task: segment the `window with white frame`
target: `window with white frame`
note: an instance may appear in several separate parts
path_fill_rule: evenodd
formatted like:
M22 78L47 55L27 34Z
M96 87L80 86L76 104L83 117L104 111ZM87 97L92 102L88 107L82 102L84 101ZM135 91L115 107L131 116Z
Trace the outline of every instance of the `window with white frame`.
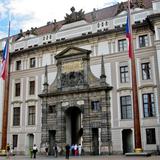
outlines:
M141 64L142 72L142 80L146 80L151 79L151 67L150 62L146 62Z
M30 68L34 68L35 67L35 63L36 63L35 57L31 58L30 59Z
M13 110L13 126L20 126L20 107L14 107Z
M28 109L28 125L35 125L35 106L29 106Z
M149 40L148 35L140 35L139 38L139 45L140 49L141 47L145 47L149 46Z
M35 93L35 82L36 81L32 80L30 81L29 82L29 95L34 95Z
M146 143L149 144L156 144L156 139L155 128L148 128L150 129L146 129Z
M18 135L13 135L12 139L13 138L12 140L13 148L13 149L17 147L18 141Z
M118 40L118 51L121 52L128 50L127 49L127 43L126 39L120 39L122 40Z
M21 70L21 60L17 60L19 61L16 61L16 70Z
M128 83L129 81L129 76L128 69L128 65L123 65L125 66L120 66L120 82L123 83Z
M121 96L120 99L121 114L121 119L131 119L132 117L132 109L131 100L131 96L129 95L125 96Z
M144 93L146 94L142 94L143 104L143 111L144 117L154 117L155 115L155 109L154 94L152 93Z
M15 97L19 97L20 95L20 83L18 82L19 83L15 83Z

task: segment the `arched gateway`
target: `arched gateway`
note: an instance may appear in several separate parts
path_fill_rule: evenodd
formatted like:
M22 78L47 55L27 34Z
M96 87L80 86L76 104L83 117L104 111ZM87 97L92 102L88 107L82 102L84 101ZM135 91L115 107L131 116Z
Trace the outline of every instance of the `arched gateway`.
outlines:
M91 51L75 47L69 47L57 55L55 57L57 61L57 74L56 78L52 84L48 87L47 72L47 66L45 70L45 75L44 88L43 93L39 95L42 100L42 138L41 146L43 149L47 145L49 145L49 151L52 155L52 149L55 143L62 148L67 144L76 144L81 143L86 154L107 154L110 150L112 144L111 141L111 124L109 96L109 91L113 88L106 83L106 79L103 59L102 55L101 68L101 75L99 79L94 76L91 72L90 67L90 53Z

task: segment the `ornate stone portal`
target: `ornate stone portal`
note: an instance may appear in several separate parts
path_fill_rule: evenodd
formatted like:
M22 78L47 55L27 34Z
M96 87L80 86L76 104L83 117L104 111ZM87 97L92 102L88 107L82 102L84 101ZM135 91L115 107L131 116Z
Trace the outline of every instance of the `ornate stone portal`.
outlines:
M91 51L79 48L73 47L69 47L54 57L57 59L57 74L56 78L52 84L48 88L47 75L47 66L45 73L44 92L40 95L39 95L42 99L42 148L47 144L49 145L49 151L51 155L53 150L52 148L55 143L62 148L62 153L65 144L77 144L81 143L86 154L106 154L111 152L111 135L110 104L110 100L109 91L113 88L106 83L106 79L103 61L103 56L102 59L101 75L100 79L96 78L91 72L90 67L90 53Z

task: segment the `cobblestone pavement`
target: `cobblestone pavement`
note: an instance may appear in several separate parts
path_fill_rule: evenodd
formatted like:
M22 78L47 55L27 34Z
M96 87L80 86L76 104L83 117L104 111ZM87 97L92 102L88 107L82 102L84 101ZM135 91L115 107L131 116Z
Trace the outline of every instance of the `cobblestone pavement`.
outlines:
M79 157L81 156L77 157L79 156L75 157L71 156L70 159L71 160L160 160L160 156L156 156L144 157L128 157L121 155L117 156L83 156ZM6 157L0 157L0 160L33 160L30 157L26 156L12 156L8 158ZM37 156L36 160L65 160L65 157L60 157L56 158L53 156Z

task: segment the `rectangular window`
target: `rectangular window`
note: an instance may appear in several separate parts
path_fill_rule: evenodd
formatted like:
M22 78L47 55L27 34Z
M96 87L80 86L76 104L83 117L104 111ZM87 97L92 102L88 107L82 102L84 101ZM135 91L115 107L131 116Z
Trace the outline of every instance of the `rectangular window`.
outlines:
M20 83L16 83L15 86L15 95L16 97L20 96Z
M92 101L91 103L91 107L92 111L100 111L101 110L100 103L99 101Z
M28 109L28 125L35 125L35 106L29 106Z
M49 105L48 112L51 113L55 113L56 112L55 107L57 106L53 105Z
M154 94L152 93L146 93L148 94L144 94L142 95L143 103L143 111L144 117L154 117L155 115L155 111L154 98Z
M20 107L17 107L13 108L13 126L19 126L20 124Z
M30 81L29 84L29 95L34 95L35 93L35 81Z
M129 66L120 66L120 82L123 83L128 83L129 81L128 67Z
M123 40L118 40L118 51L120 52L128 50L127 49L127 43L126 39L121 39Z
M34 68L35 66L35 58L30 58L30 68Z
M155 128L149 128L151 129L146 129L146 143L149 144L156 144L156 139L155 132Z
M17 61L16 62L16 70L21 70L21 60Z
M131 119L132 117L132 113L131 100L131 96L121 96L120 98L121 112L121 119Z
M13 140L12 145L13 143L13 150L16 146L17 148L18 140L18 135L13 135Z
M151 79L151 69L150 62L145 62L147 63L143 63L141 64L142 70L142 80L146 80Z
M139 46L140 48L143 47L149 46L149 42L148 35L143 35L139 36Z

